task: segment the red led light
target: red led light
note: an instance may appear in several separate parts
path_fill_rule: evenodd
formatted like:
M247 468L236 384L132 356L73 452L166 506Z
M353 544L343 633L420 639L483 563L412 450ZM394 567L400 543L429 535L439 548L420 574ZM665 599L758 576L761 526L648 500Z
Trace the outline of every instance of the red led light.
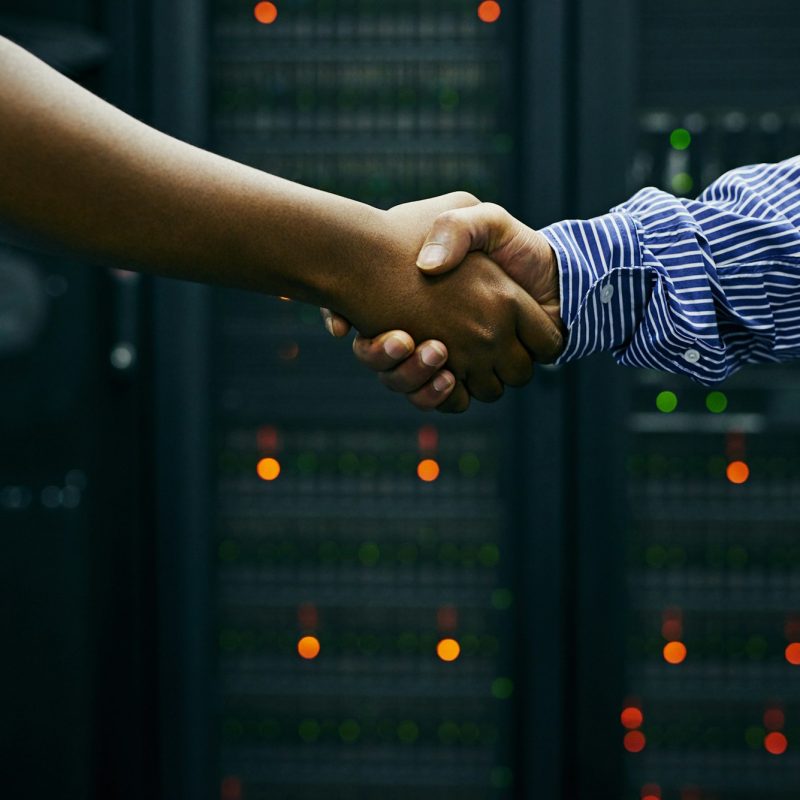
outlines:
M770 708L764 711L763 719L764 727L771 731L779 730L783 728L785 723L785 715L782 709L778 708Z
M221 800L241 800L242 794L242 786L240 778L233 776L226 776L221 783L221 790L220 794Z
M438 447L438 430L432 425L426 425L419 428L417 439L419 450L425 453L434 453Z
M771 732L764 738L764 748L771 754L776 755L780 755L784 753L788 746L788 740L784 734L777 732Z
M625 734L623 741L623 745L626 751L633 753L639 753L646 747L646 739L643 733L637 730L638 731L630 731Z
M800 642L792 642L785 648L785 657L788 663L795 665L800 665Z
M264 452L274 452L278 450L279 446L279 438L277 429L272 426L262 426L257 431L256 438L259 451Z
M275 3L263 1L256 4L254 8L254 15L257 21L262 24L271 24L276 21L278 14L278 10Z
M317 628L319 620L318 611L315 605L308 603L298 605L297 615L298 623L301 628L305 630L313 630Z
M637 707L630 706L623 709L620 716L621 724L628 729L635 729L640 727L643 722L643 712Z
M661 800L662 795L660 786L656 784L645 784L641 790L641 800Z
M447 632L451 632L457 627L458 621L458 610L453 606L448 605L440 607L437 611L437 625L440 631Z
M481 21L485 23L494 23L500 18L502 11L500 3L493 0L485 0L478 5L478 16Z

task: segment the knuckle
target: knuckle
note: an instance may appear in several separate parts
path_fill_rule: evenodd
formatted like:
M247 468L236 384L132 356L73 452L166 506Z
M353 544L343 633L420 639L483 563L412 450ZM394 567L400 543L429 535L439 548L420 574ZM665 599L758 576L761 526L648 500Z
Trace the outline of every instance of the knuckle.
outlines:
M466 191L455 191L451 196L453 202L465 207L469 206L478 205L481 201L473 194Z

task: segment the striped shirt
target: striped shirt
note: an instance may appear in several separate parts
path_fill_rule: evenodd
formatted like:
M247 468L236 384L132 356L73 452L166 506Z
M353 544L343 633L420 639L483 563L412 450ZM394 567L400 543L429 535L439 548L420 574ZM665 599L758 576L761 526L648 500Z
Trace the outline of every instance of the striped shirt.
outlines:
M568 330L567 345L557 364L609 349L619 363L689 375L707 386L721 381L747 363L786 361L800 356L800 156L772 165L762 164L735 169L719 178L697 200L679 199L654 188L645 188L606 215L588 221L568 220L542 230L555 251L559 262L562 318Z

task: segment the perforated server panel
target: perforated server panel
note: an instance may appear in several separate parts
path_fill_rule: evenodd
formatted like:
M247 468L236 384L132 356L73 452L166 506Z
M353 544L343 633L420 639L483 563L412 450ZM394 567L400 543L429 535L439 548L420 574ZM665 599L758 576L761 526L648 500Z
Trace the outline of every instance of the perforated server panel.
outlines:
M291 798L482 798L510 796L514 781L511 740L513 718L511 522L508 473L512 450L508 407L478 410L467 419L419 418L354 365L348 346L328 339L312 307L219 291L213 300L213 394L218 688L219 792L223 800ZM294 2L261 5L257 21L252 3L219 1L213 4L212 119L214 149L273 173L384 207L460 188L500 202L511 193L512 120L508 105L512 74L508 6L496 24L484 23L470 0L431 3L369 0Z
M800 374L795 366L747 369L714 391L668 376L637 371L633 389L627 486L626 572L629 612L627 622L626 687L618 739L626 751L627 797L672 800L789 800L799 793L800 706L798 700L800 642ZM776 161L800 153L800 118L796 98L797 50L786 43L800 21L794 3L770 3L756 11L747 4L668 4L648 2L641 9L639 144L632 165L633 186L655 185L681 196L693 196L726 170L751 163Z

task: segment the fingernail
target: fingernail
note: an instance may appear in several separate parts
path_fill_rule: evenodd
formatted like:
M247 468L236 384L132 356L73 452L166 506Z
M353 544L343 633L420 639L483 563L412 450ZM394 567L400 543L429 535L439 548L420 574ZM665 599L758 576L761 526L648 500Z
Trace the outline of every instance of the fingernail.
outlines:
M446 374L441 374L435 378L433 382L433 387L436 392L441 393L450 388L453 384L452 378Z
M420 356L424 364L430 367L437 367L444 363L446 359L446 354L438 347L432 344L428 344L422 348Z
M333 326L333 322L331 317L326 317L324 321L325 326L328 332L331 336L335 336Z
M397 336L392 336L384 343L384 351L393 359L400 359L410 354L411 350L407 342Z
M432 269L441 266L444 262L448 254L448 250L441 244L432 244L424 246L418 258L417 266L422 269Z

